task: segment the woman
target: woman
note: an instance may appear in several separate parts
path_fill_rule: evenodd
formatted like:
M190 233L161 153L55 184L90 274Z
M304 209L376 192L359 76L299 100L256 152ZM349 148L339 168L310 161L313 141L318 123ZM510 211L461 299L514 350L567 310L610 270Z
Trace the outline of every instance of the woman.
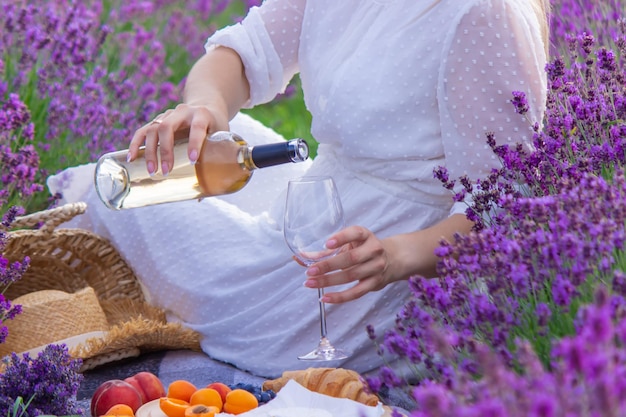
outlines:
M446 166L452 178L465 174L477 180L499 163L486 144L486 133L493 130L499 143L530 142L532 122L540 122L545 99L546 21L543 0L345 0L267 0L240 23L217 32L206 42L207 53L191 68L182 104L157 116L154 121L138 129L130 143L131 158L135 158L139 145L147 145L147 170L171 170L171 146L175 133L189 131L189 159L195 162L203 138L214 131L231 129L253 143L263 140L276 140L275 135L237 112L241 109L272 100L298 71L312 122L312 133L320 145L314 162L268 169L241 192L228 197L115 212L104 209L87 183L81 187L76 174L64 190L63 185L71 171L49 180L51 191L64 193L65 199L89 201L89 209L81 225L109 238L134 267L152 301L204 336L201 345L208 355L262 376L274 377L286 370L311 366L295 359L315 346L319 337L316 292L310 289L325 286L329 335L334 344L354 353L346 361L331 364L368 373L383 364L364 328L371 323L380 333L393 325L396 313L409 295L406 280L413 275L434 276L436 261L434 250L440 241L470 230L463 203L453 203L451 196L432 175L435 167ZM282 236L282 217L287 179L303 175L332 175L338 186L350 227L329 238L328 247L345 247L337 257L315 264L306 269L294 262ZM510 102L513 91L524 91L530 103L530 122L516 113ZM157 142L163 163L156 167Z

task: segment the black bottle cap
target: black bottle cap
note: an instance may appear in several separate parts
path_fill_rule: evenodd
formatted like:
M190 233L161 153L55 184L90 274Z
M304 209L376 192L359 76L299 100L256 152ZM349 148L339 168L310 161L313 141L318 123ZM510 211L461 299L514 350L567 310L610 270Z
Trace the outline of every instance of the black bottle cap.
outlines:
M251 155L254 165L258 168L262 168L290 162L302 162L308 158L309 151L308 144L302 139L295 139L279 143L254 146L251 151Z

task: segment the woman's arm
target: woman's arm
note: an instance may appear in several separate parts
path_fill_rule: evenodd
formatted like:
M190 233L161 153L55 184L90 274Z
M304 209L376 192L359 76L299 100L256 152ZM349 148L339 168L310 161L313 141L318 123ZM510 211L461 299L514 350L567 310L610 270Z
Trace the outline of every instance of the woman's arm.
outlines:
M486 132L494 131L499 144L522 142L530 146L532 138L532 123L516 113L510 101L513 91L525 91L531 108L528 114L534 122L540 122L545 105L546 85L544 69L546 58L537 15L527 3L508 0L493 0L488 2L474 2L459 15L460 19L451 30L442 58L443 62L438 89L442 143L445 154L445 165L452 179L466 174L472 181L485 177L501 163L486 145ZM435 277L437 260L435 250L443 238L451 242L455 233L468 233L473 226L463 213L469 201L455 203L448 218L426 229L380 239L364 227L352 226L333 236L327 244L331 247L343 246L342 252L334 258L316 264L307 269L308 279L304 285L313 288L324 287L355 282L354 286L344 291L326 294L324 301L337 303L355 299L371 291L380 290L390 283L416 275Z
M146 148L145 157L148 171L153 174L157 169L157 144L160 145L161 169L164 174L170 172L174 159L172 151L174 139L189 135L188 155L190 160L196 162L202 143L207 135L219 130L228 130L228 122L239 110L249 98L249 85L244 73L244 67L238 54L230 48L218 47L211 49L194 64L190 71L185 86L183 102L174 109L168 110L156 118L161 123L149 123L136 131L129 146L131 158L134 159L140 146L145 142Z
M226 115L229 121L237 113L248 99L250 94L248 81L245 75L242 61L237 52L229 48L219 46L209 50L204 56L200 58L190 70L184 91L184 103L191 106L205 106Z
M207 53L192 66L186 81L183 102L174 108L163 112L151 122L136 131L129 146L131 159L136 157L138 149L145 141L147 169L152 174L157 171L157 144L161 158L161 169L164 175L170 172L173 161L173 140L189 136L188 157L194 163L197 159L202 142L207 135L219 130L229 130L228 122L242 108L270 101L283 90L298 69L298 55L300 31L306 0L266 0L261 6L251 8L245 19L240 23L223 28L211 36L205 45Z
M455 214L429 228L409 233L395 235L385 239L379 239L369 230L360 226L351 226L332 236L327 242L327 247L334 248L346 245L346 249L335 257L316 263L307 269L307 280L304 285L311 288L328 287L353 282L357 283L350 288L340 292L328 292L322 301L330 303L339 303L359 298L368 292L380 290L390 283L406 279L414 275L429 277L435 276L438 257L434 254L442 239L453 241L455 233L468 234L474 224L462 214Z

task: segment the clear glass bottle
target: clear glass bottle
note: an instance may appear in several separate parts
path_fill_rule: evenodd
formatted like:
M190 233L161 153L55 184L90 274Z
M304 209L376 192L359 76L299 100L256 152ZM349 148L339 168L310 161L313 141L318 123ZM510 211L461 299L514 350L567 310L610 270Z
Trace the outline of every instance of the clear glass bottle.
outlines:
M302 162L308 158L309 150L307 143L301 139L295 139L279 143L249 146L245 140L235 133L221 131L208 136L202 147L198 161L193 165L189 160L187 154L187 140L177 141L174 145L174 166L166 177L159 171L152 175L147 172L143 146L132 163L126 161L128 150L119 151L108 153L100 157L96 165L94 181L98 196L108 208L116 210L140 207L171 202L202 198L233 193L243 188L249 181L255 169L291 162ZM160 158L156 166L161 167Z

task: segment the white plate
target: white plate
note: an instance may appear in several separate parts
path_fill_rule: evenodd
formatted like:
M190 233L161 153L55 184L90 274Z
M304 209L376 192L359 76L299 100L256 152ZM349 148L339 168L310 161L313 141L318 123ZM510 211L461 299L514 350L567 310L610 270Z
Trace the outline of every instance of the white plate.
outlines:
M143 405L136 411L135 416L138 417L168 417L160 408L159 403L160 399L156 399L147 403Z
M237 417L386 417L390 415L389 409L380 404L374 407L364 405L348 399L336 398L310 391L292 380L284 386L273 400L247 412L238 415ZM168 417L161 411L158 399L145 404L136 411L135 417ZM230 417L234 415L226 413L218 413L215 417Z
M325 410L317 408L295 407L283 407L285 408L266 410L268 411L262 415L269 417L334 417L332 414ZM149 402L140 407L135 414L136 417L168 417L160 408L158 399ZM232 416L232 414L224 413L220 413L215 416L225 417ZM244 417L252 412L239 414L239 416ZM258 413L259 408L254 410L258 410L254 413Z
M141 406L135 413L135 417L168 417L160 408L159 401L161 400L157 399L149 402ZM223 417L230 416L234 416L226 413L219 413L215 415L218 416ZM238 415L243 417L247 414L245 413Z

